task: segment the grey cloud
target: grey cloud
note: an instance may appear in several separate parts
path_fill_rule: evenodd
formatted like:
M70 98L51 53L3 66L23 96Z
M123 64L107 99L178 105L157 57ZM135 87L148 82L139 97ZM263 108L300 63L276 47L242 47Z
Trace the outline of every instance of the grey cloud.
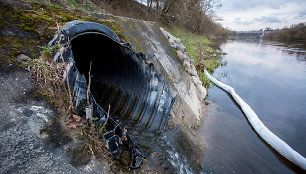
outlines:
M253 0L249 1L241 0L222 0L223 8L230 9L241 10L245 10L261 6L267 7L273 9L278 9L282 6L287 3L294 3L299 4L304 2L304 0Z
M260 18L255 18L254 20L258 22L267 23L281 23L282 22L279 18L275 17L269 17L263 16Z
M287 25L293 22L300 21L306 22L306 0L246 0L248 1L242 0L221 0L222 5L223 4L222 8L217 10L217 15L219 11L221 14L226 15L228 21L224 22L224 24L231 28L232 27L244 29L253 28L259 28L265 25L278 26L283 27L283 25ZM231 16L236 18L230 18Z
M298 13L298 17L302 17L306 16L306 11L303 11Z
M249 21L241 20L241 18L235 18L234 22L237 24L244 25L249 25L254 23L254 21Z

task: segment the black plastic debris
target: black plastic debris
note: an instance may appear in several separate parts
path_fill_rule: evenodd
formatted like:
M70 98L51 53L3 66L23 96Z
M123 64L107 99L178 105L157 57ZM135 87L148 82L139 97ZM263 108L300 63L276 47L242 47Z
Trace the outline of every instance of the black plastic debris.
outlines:
M127 43L121 44L119 38L112 30L105 26L97 23L79 21L67 22L67 26L55 35L49 46L53 46L60 43L65 49L55 54L54 61L59 63L63 60L68 63L67 72L64 79L73 91L73 104L76 112L84 114L86 111L92 111L86 113L88 118L99 118L95 126L99 126L105 122L107 115L106 109L110 104L111 108L110 116L106 126L108 132L104 134L104 140L115 159L119 160L123 151L129 151L131 154L130 168L136 168L140 166L145 155L138 145L133 137L128 134L126 129L117 121L113 119L113 115L121 119L130 119L145 125L148 129L153 130L161 129L166 126L168 119L174 100L170 90L165 81L160 75L154 72L154 65L146 60L146 56L142 53L135 53L131 45ZM88 74L91 63L91 93L88 107L87 98L87 90Z

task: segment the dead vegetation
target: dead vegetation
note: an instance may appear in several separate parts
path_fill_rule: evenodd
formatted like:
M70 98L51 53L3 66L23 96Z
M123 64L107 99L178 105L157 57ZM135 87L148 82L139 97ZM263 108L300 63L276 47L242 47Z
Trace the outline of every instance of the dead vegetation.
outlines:
M67 129L75 129L71 131L69 131L72 138L78 137L81 141L85 143L84 148L87 149L93 155L98 159L112 163L112 157L106 145L103 141L103 134L106 132L105 127L107 121L104 122L102 126L94 127L96 118L89 119L87 123L84 115L79 115L74 111L72 102L71 89L69 85L65 85L64 77L68 74L67 69L67 63L63 61L62 63L57 63L53 62L51 58L54 54L56 50L60 51L62 60L64 60L62 56L63 49L62 45L58 44L58 45L52 47L44 48L40 57L36 59L25 60L23 64L27 70L29 70L34 80L38 85L39 89L38 90L40 94L44 97L49 98L52 102L52 104L56 107L59 114L62 125ZM107 120L109 116L109 111L108 109ZM90 84L88 89L90 92ZM88 91L88 96L90 94Z
M112 157L110 152L106 149L108 149L107 145L103 142L103 136L106 131L105 126L109 117L110 107L109 107L107 116L107 120L102 124L104 125L94 128L94 121L98 121L94 119L93 119L90 124L86 124L88 125L82 127L82 130L81 135L88 146L92 154L96 156L97 159L102 159L110 161Z
M66 67L65 63L55 64L55 63L48 60L44 54L42 54L39 58L26 61L23 65L31 72L33 78L38 85L42 95L47 97L53 99L54 103L56 100L63 101L57 105L55 106L62 106L68 109L69 105L67 98L68 97L66 92L62 87L62 79L65 67Z

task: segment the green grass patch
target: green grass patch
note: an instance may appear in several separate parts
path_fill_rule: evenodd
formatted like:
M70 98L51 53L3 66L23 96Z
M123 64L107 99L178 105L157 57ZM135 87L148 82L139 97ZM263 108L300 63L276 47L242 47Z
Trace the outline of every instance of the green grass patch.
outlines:
M210 81L206 76L203 71L206 70L210 73L213 73L215 69L226 64L222 60L222 55L224 55L224 53L219 50L218 51L214 45L215 43L213 42L205 36L203 35L198 35L176 28L171 30L170 29L170 33L177 38L181 38L181 42L186 48L186 52L188 53L189 57L193 59L195 63L194 64L197 70L198 74L203 86L207 89L212 85Z

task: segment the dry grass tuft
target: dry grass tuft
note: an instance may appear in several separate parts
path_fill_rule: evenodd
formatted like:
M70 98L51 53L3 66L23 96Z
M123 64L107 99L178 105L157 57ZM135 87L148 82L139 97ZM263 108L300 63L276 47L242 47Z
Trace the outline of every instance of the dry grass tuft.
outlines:
M63 63L57 64L53 62L49 62L47 57L43 55L42 55L37 59L33 59L24 63L23 65L31 72L33 78L39 86L41 94L42 94L46 97L50 98L54 100L60 100L64 102L65 106L67 110L69 106L69 103L67 103L67 94L65 89L63 86L63 75L65 70L66 64L67 63Z
M106 149L108 149L107 145L103 142L103 133L99 133L98 131L93 131L85 126L85 127L82 128L82 132L81 134L83 138L82 138L88 146L92 154L98 159L103 159L104 161L107 160L110 164L112 161L112 157L111 153Z
M69 94L69 92L66 88L63 81L63 76L66 71L67 62L61 63L49 62L49 58L43 54L37 59L33 59L22 64L31 72L32 76L35 81L39 86L39 93L45 97L50 98L55 106L62 107L65 112L61 115L67 115L62 118L69 118L64 120L64 125L68 128L72 128L81 127L81 129L77 130L77 134L81 135L81 139L85 142L90 151L97 159L104 160L108 161L108 163L112 163L112 156L103 140L103 135L105 131L105 124L97 128L93 128L94 122L91 120L90 128L86 122L84 125L84 119L75 121L73 126L70 126L71 122L71 118L80 118L71 109L71 104Z

